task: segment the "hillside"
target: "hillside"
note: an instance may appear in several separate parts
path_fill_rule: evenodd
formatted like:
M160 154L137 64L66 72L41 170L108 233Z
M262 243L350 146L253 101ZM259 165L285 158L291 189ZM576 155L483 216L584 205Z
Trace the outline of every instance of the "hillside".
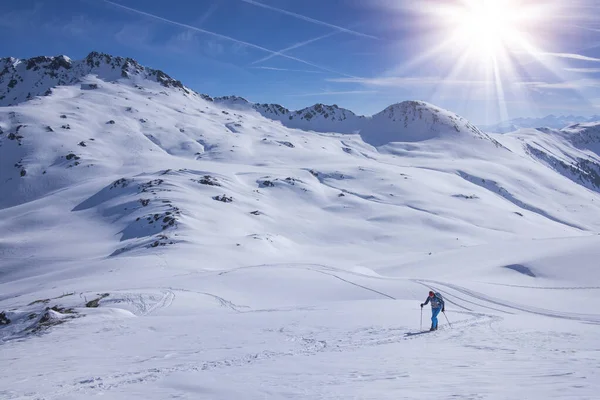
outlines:
M0 379L0 397L8 399L85 399L102 395L110 399L217 398L450 398L593 398L600 389L594 364L600 315L591 307L599 295L600 165L598 124L586 123L559 130L527 129L504 135L485 134L464 118L426 102L406 100L369 117L359 116L336 106L318 105L292 112L278 105L254 105L239 97L214 98L194 92L176 80L129 59L91 53L98 64L61 58L36 58L36 63L6 58L0 81L5 102L0 111L0 363L12 366ZM442 316L439 332L421 333L420 306L430 288L444 294L450 326ZM430 310L423 309L423 329L428 327ZM443 369L435 386L428 382Z

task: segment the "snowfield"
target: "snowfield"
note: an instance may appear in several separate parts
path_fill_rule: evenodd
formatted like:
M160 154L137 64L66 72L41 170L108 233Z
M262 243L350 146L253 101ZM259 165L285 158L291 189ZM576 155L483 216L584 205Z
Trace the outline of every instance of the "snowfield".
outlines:
M600 390L600 267L600 123L586 122L560 129L525 129L501 135L485 133L460 116L422 101L394 104L375 116L363 117L335 106L318 105L294 112L277 105L254 105L239 97L214 98L196 93L161 72L140 66L133 60L93 53L81 62L63 58L3 59L0 84L0 248L0 399L381 399L596 399ZM441 314L439 331L428 333L430 309L418 307L432 288L445 296L448 320Z

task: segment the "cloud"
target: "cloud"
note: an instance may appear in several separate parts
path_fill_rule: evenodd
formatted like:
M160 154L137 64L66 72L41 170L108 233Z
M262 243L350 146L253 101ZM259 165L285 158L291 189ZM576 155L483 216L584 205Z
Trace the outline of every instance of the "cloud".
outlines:
M347 33L358 36L363 37L374 39L380 39L375 36L367 34L335 25L322 21L318 20L296 13L285 10L271 6L252 0L240 0L240 1L259 7L267 9L273 11L300 19L305 21L335 29L338 31Z
M68 23L58 25L62 31L71 35L79 37L86 36L88 35L91 28L93 29L94 25L86 16L82 15L77 15L70 19Z
M377 91L371 90L352 90L348 91L325 91L321 92L309 93L290 95L288 96L299 97L309 97L314 96L331 95L335 95L358 94L368 94L377 93Z
M573 26L580 29L589 31L594 32L600 32L600 29L599 29L588 27L583 26L579 25L571 25Z
M122 26L114 35L114 39L119 43L126 46L141 49L148 50L152 49L153 32L150 26L145 24L129 23ZM89 26L95 26L94 24Z
M174 53L181 54L195 54L200 53L214 59L218 59L231 54L240 55L245 54L247 47L234 43L226 42L222 40L214 38L205 39L201 39L199 34L191 30L185 30L171 37L163 44L165 48ZM152 45L157 47L157 44Z
M580 80L557 82L550 83L541 81L520 82L516 82L517 85L519 85L537 89L546 89L569 90L581 90L587 88L596 88L600 87L600 79L580 79Z
M345 83L354 83L372 86L391 87L419 86L428 85L438 85L442 84L447 85L463 85L484 84L488 85L494 83L491 81L476 81L466 80L448 79L443 77L432 76L428 77L386 77L364 78L360 77L342 78L331 78L326 80L330 82Z
M203 25L206 20L209 19L216 10L220 4L222 0L218 0L213 3L209 8L195 23L195 24L199 26Z
M0 27L4 28L13 29L22 29L26 25L32 25L34 20L35 20L39 17L42 7L42 3L35 3L34 8L32 9L19 10L7 11L4 6L0 11ZM7 4L2 4L5 6Z
M549 56L563 58L595 62L600 62L600 58L598 58L590 57L578 54L568 53L554 53L542 52L544 53L539 53L540 55L545 56Z
M238 44L239 45L245 46L271 54L273 54L308 65L312 67L316 68L342 76L351 77L351 75L336 71L302 59L277 52L255 44L237 39L228 36L204 29L196 27L165 18L149 13L106 0L102 0L103 2L122 9L170 24L174 25L211 36Z
M277 71L302 72L305 73L324 73L321 71L307 70L291 69L281 68L262 66L259 66L255 67L250 67L254 69L259 69Z
M291 46L286 48L279 51L274 54L271 54L265 57L255 61L252 64L260 63L268 60L274 57L282 55L287 52L294 49L301 47L314 42L340 33L339 31L335 31L324 35L301 42L299 42Z
M566 71L580 73L600 73L600 68L564 68Z
M186 30L170 38L165 44L165 46L175 53L186 54L199 52L213 58L218 58L222 56L227 52L222 41L217 39L199 40L196 33L190 30Z

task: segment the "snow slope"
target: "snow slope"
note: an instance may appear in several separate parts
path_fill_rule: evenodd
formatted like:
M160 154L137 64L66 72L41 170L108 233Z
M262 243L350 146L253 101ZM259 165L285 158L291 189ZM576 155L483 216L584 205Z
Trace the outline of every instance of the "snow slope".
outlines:
M141 65L125 76L107 74L104 63L87 71L86 63L68 61L77 74L63 76L60 86L44 78L40 91L52 85L51 93L0 110L0 362L11 367L0 378L0 399L174 398L219 399L309 398L414 399L427 397L503 399L596 398L600 388L598 344L600 271L597 267L600 239L600 199L592 170L598 172L597 125L589 124L554 130L524 130L506 135L487 135L458 115L421 101L402 102L368 118L334 107L321 106L308 121L270 105L282 118L267 115L241 98L214 99L161 79ZM447 298L447 316L436 333L421 333L421 303L431 287ZM28 91L38 79L25 79L22 62L12 61ZM423 328L427 328L429 309L423 309Z

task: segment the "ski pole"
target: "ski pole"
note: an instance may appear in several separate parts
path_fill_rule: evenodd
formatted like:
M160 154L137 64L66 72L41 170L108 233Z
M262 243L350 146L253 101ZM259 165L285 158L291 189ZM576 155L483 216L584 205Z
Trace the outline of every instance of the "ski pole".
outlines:
M444 311L443 313L450 327L451 329L452 327L452 326L445 313Z
M423 323L422 319L423 311L423 307L421 307L421 316L420 329L422 332L423 328Z

